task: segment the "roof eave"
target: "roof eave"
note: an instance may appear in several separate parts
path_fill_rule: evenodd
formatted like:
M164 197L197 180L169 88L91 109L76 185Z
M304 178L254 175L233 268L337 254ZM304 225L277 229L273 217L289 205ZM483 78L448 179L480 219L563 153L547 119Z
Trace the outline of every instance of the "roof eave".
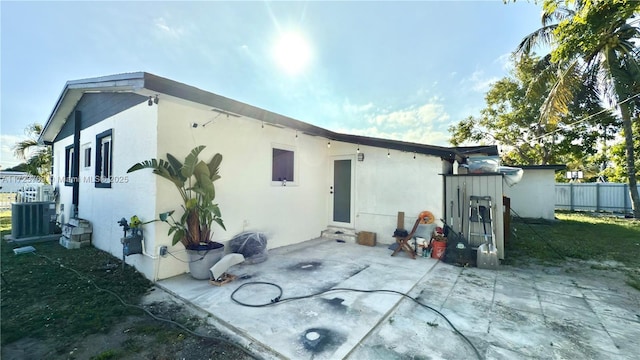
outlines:
M282 115L278 114L188 85L145 72L137 72L86 79L76 80L67 82L38 140L41 143L52 143L73 109L84 93L105 91L112 92L138 92L162 94L254 119L269 124L293 129L309 135L324 137L332 140L391 149L395 150L435 156L452 162L455 160L462 161L464 154L454 148L443 147L356 135L339 133L316 126Z
M109 92L126 92L139 90L144 87L144 73L140 72L132 73L120 74L102 77L69 81L65 85L38 139L38 144L48 144L52 143L71 112L84 93L108 91Z

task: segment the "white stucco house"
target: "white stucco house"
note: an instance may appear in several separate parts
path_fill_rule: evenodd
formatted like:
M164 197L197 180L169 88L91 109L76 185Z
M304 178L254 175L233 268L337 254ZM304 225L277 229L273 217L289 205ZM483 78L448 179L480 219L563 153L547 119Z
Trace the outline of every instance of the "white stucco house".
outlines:
M144 72L136 72L66 82L39 140L52 145L54 154L53 183L59 190L59 209L68 220L74 213L93 224L93 245L117 256L122 256L120 219L137 215L144 221L156 218L159 213L180 209L181 200L172 183L147 171L126 172L134 163L153 158L165 158L168 152L182 160L196 145L207 145L200 158L207 159L218 152L224 155L220 170L221 179L216 182L216 201L220 206L227 231L215 227L213 239L223 243L242 231L253 230L267 233L269 249L317 238L328 225L377 233L379 242L392 244L398 211L405 211L408 227L422 210L430 210L437 220L443 216L443 174L451 173L455 161L462 162L466 155L452 148L337 133L181 83ZM126 260L152 281L187 272L187 265L173 257L158 257L160 246L169 246L169 251L177 256L185 253L182 245L171 246L167 224L156 222L145 226L145 255L129 255Z

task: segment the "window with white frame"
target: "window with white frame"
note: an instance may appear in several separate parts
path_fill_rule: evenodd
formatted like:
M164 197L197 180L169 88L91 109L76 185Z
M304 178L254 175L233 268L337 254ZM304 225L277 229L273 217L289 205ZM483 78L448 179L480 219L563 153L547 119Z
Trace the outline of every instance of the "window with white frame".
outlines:
M73 145L65 146L65 186L72 186L74 181L73 182L74 170L74 163L73 159L75 155L75 150Z
M111 187L112 169L112 165L113 161L112 156L112 143L113 138L112 129L106 131L101 133L96 136L95 177L95 187L109 188Z
M82 161L83 169L86 170L91 167L91 162L92 164L91 157L91 148L90 144L87 143L82 146Z

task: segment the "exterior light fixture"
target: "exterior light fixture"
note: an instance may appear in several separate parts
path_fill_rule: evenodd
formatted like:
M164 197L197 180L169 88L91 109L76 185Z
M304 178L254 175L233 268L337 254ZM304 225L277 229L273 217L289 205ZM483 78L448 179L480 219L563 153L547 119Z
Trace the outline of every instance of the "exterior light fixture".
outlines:
M390 150L388 149L387 157L390 158Z
M149 96L148 99L148 106L152 106L154 104L158 104L159 102L159 98L157 93L155 96L155 99L153 96Z
M298 137L298 133L296 129L295 136L296 140Z
M359 145L358 143L357 152L359 155L360 151Z
M584 176L583 171L579 170L577 171L567 171L566 174L566 178L572 181L578 180L579 179L583 179Z
M416 153L414 150L413 159L416 159Z
M331 146L331 144L330 139L327 144L327 147L330 148Z

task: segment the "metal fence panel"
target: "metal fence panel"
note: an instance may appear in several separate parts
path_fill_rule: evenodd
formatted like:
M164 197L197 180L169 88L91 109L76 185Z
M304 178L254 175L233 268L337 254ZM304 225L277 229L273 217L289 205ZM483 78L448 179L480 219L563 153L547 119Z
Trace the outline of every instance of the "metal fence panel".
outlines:
M610 183L556 183L555 189L556 197L555 209L565 210L596 211L617 212L631 212L632 210L628 184Z

